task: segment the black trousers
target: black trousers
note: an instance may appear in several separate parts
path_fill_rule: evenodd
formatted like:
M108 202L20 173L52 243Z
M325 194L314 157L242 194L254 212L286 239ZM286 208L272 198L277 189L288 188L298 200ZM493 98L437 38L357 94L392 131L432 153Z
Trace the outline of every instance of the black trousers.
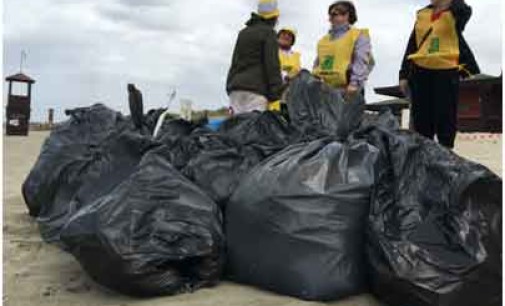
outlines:
M417 67L410 78L409 83L411 89L413 129L422 135L431 139L436 135L439 143L444 146L453 149L457 131L457 114L459 99L459 75L457 69L445 70L430 70Z

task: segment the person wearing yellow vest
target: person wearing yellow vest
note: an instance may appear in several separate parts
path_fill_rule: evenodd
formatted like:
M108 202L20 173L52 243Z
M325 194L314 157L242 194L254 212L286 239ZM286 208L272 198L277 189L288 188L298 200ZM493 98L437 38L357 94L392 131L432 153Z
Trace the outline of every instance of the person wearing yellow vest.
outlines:
M277 35L279 47L279 56L284 90L281 99L276 103L271 103L268 108L273 111L281 111L286 117L288 112L287 110L286 99L287 89L290 80L297 76L301 69L301 55L298 51L293 51L293 47L296 41L296 36L297 34L295 29L287 27L283 27L278 31Z
M317 48L317 57L314 64L313 73L332 87L344 90L346 94L351 96L356 94L364 88L364 84L368 77L373 66L373 61L371 53L371 44L369 34L367 29L358 29L352 26L357 22L357 13L354 4L350 1L338 1L330 5L328 12L332 30L319 41Z
M471 8L462 0L431 0L431 4L417 12L417 19L405 53L400 72L400 89L411 100L412 126L415 131L424 136L434 140L435 134L439 143L448 148L453 149L457 130L457 112L459 100L459 83L460 77L466 77L480 73L479 68L474 56L462 34L464 29L472 14Z
M286 82L293 78L300 72L301 68L301 56L300 52L294 51L292 50L296 40L297 31L291 28L285 27L279 30L278 33L279 55L283 80Z

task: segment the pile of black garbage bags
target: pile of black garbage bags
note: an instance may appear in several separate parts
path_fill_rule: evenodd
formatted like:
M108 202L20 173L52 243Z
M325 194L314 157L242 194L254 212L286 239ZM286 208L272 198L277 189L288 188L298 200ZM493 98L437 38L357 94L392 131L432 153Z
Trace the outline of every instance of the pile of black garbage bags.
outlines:
M486 168L459 157L452 152L412 132L401 130L391 113L374 116L363 113L364 101L359 95L351 102L304 71L291 84L288 95L289 121L279 114L270 112L244 114L227 119L216 132L201 124L175 119L165 121L156 137L152 136L160 111L125 116L102 105L67 111L69 119L55 128L43 145L39 158L23 185L22 191L31 216L36 218L43 238L75 256L87 273L99 284L128 295L151 296L182 293L217 284L220 280L227 279L307 300L330 301L370 291L388 306L502 305L502 180Z

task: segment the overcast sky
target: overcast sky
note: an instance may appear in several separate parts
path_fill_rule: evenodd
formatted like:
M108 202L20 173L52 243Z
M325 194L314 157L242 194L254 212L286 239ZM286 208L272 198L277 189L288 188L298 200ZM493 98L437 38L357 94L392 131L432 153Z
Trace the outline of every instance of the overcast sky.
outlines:
M191 99L197 109L209 108L213 109L228 105L225 82L237 33L256 7L256 0L3 0L4 39L3 70L4 76L18 72L21 49L28 53L24 72L36 79L32 100L33 120L45 120L48 107L55 107L57 120L64 119L63 110L100 101L115 109L127 112L126 83L135 83L143 92L146 109L166 106L169 92L177 88L177 98L171 108L178 111L180 98ZM416 10L427 4L428 0L355 0L358 11L358 27L370 28L374 55L378 63L367 85L368 103L388 98L372 94L372 87L393 85L397 83L399 66L414 20ZM465 35L477 58L483 72L492 75L500 75L502 62L501 37L501 0L466 0L474 9L473 17L467 27ZM299 33L296 48L302 52L303 66L310 68L314 59L317 40L328 31L327 8L332 0L279 0L281 12L280 24L295 27Z

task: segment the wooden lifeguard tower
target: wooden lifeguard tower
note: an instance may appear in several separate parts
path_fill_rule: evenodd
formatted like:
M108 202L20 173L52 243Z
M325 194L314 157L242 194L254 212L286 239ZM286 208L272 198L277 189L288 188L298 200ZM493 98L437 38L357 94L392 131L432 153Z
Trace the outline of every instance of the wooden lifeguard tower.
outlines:
M11 135L28 136L31 108L31 101L32 85L36 81L21 72L7 77L6 80L9 84L8 89L8 100L6 112L6 134ZM13 93L13 85L20 89Z

